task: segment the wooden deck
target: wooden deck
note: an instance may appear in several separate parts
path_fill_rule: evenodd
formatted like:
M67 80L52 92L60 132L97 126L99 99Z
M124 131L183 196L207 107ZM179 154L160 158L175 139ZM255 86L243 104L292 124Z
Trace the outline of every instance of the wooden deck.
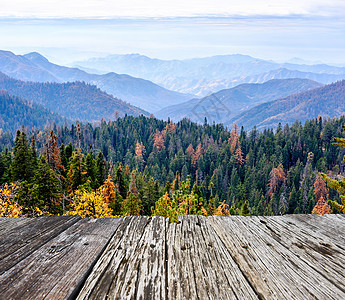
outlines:
M35 219L19 218L0 218L0 299L275 299L345 299L345 215L289 215L280 217L217 217L181 216L179 224L171 223L166 219L159 217L133 217L106 219L83 219L74 216L66 217L48 216Z

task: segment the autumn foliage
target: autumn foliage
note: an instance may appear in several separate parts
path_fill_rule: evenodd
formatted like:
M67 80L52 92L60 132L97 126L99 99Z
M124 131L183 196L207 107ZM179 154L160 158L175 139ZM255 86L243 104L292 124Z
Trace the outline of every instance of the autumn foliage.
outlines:
M18 203L18 202L15 198L16 191L19 187L15 184L11 183L10 185L6 184L1 188L0 189L0 217L17 217L22 215L22 208Z
M65 214L70 215L79 215L83 218L95 218L112 217L111 210L108 205L103 199L102 187L96 191L78 190L74 193L70 207L72 208Z

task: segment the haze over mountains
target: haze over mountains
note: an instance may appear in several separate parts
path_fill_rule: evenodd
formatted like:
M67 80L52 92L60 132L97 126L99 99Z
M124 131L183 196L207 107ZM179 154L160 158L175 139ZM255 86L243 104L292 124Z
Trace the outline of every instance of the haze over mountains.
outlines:
M65 119L98 122L103 118L111 120L118 116L130 115L137 116L142 114L148 116L151 112L158 118L178 121L184 118L188 118L196 122L203 123L206 116L208 122L224 123L228 127L235 122L249 130L256 125L259 129L277 126L279 122L293 123L297 119L301 121L320 115L334 117L344 113L345 94L343 81L324 86L325 83L334 82L345 78L345 68L321 64L315 65L286 63L280 64L243 55L227 55L185 60L174 60L168 61L153 59L140 55L114 55L104 58L97 58L78 63L91 70L95 68L139 75L147 79L136 78L128 75L111 72L104 74L92 74L77 68L70 68L52 63L38 53L34 52L24 55L16 55L8 51L0 51L0 89L7 90L12 101L11 95L22 98L14 104L24 112L24 125L33 126L30 115L37 116L38 110L51 121L51 113L58 122ZM193 91L200 95L211 89L217 91L200 99L193 95L169 90L147 80L149 77L176 90ZM43 106L32 107L32 103ZM41 127L45 123L40 119ZM1 122L5 123L3 115Z
M288 96L284 98L270 102L264 103L244 112L238 116L233 118L224 125L230 125L234 123L240 124L249 130L255 126L259 129L277 127L279 123L284 124L291 124L298 120L303 123L308 119L315 118L319 116L326 117L337 117L345 115L345 80L343 80L338 82L308 91Z
M99 121L103 118L108 120L115 118L114 114L117 110L120 117L126 114L137 116L142 114L149 115L146 111L128 104L123 101L105 93L95 86L81 82L51 83L27 82L11 78L0 72L0 89L6 90L11 94L44 106L52 111L74 120L91 121Z
M30 53L22 56L14 54L8 51L0 51L0 71L11 77L25 81L50 82L56 82L60 83L64 82L81 81L95 85L102 90L136 106L149 111L156 111L168 105L175 104L188 100L193 96L185 95L174 91L170 91L147 80L126 75L122 75L111 72L103 75L90 74L77 68L70 68L54 64L50 62L44 57L38 53Z
M230 89L225 89L200 99L193 99L178 105L166 107L155 114L156 117L164 119L170 118L175 121L185 118L189 118L193 121L198 122L203 122L206 116L208 122L227 123L232 118L244 111L256 105L266 102L274 100L296 93L316 88L322 86L320 83L306 79L296 79L280 79L270 80L262 84L242 84Z
M345 78L345 68L320 64L312 65L304 64L282 63L277 63L252 57L247 55L233 54L235 55L222 55L210 57L181 60L164 60L154 59L138 54L129 54L127 55L112 55L102 58L94 58L84 61L76 62L74 65L85 68L97 70L101 73L112 71L114 72L123 73L147 79L159 84L168 89L184 93L194 94L200 96L204 96L212 92L216 92L222 89L230 88L242 83L262 83L272 79L303 78L314 80L326 84Z

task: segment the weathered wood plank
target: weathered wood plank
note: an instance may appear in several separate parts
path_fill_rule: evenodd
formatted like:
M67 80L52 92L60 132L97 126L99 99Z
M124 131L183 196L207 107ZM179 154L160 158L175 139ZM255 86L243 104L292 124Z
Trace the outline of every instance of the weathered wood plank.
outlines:
M109 218L107 219L83 219L74 224L54 238L43 245L30 255L18 263L12 268L0 275L0 294L3 299L66 299L79 289L97 259L122 221L122 219L117 219Z
M290 224L294 224L303 231L304 230L313 232L317 235L327 237L338 243L337 244L345 250L344 246L345 233L343 225L341 215L339 220L335 215L324 216L314 215L285 215L281 218L286 218Z
M193 216L180 216L179 220L180 224L170 224L167 236L168 273L168 299L259 299L252 288L213 229L208 223L205 217Z
M28 256L44 244L65 230L78 221L81 217L71 216L45 216L37 218L33 222L24 223L23 226L13 228L13 229L7 232L6 236L0 239L0 275Z
M295 254L282 245L269 235L263 228L253 221L254 217L208 217L210 223L225 244L245 275L260 296L264 299L345 299L345 293L339 289L308 265Z
M151 219L147 217L126 217L123 224L112 239L107 248L89 276L77 299L165 299L165 265L164 261L165 255L165 219L156 217Z
M0 239L2 239L2 237L6 236L7 232L8 232L17 227L23 226L26 222L27 223L34 221L34 219L33 218L17 217L7 217L3 218L0 218Z
M281 217L254 217L248 222L255 222L257 226L261 227L263 231L274 239L286 248L290 250L313 269L335 285L345 293L345 288L343 284L345 280L345 271L343 263L345 260L345 252L335 244L333 240L323 235L321 236L316 233L291 222L291 218L288 222L287 218ZM318 224L320 220L320 216L314 216L314 223Z

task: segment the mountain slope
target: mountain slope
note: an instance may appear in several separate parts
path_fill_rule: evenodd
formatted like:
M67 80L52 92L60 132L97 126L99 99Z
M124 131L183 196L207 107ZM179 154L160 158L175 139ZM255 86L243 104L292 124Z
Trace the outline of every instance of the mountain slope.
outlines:
M117 74L112 72L102 75L90 74L77 68L70 68L54 64L50 62L44 57L38 53L33 52L23 56L38 67L43 69L52 74L61 82L72 81L84 81L95 85L105 91L132 104L152 112L172 104L178 104L191 98L192 96L168 90L147 80L142 79L123 74Z
M124 116L125 114L137 116L141 114L149 115L148 113L123 101L105 93L95 86L83 83L84 82L50 83L26 82L14 79L0 73L0 89L8 90L10 94L27 99L43 106L68 118L89 121L99 121L103 118L108 119L114 119L114 112L119 110L119 116Z
M166 119L169 117L173 120L180 120L186 117L197 122L203 122L206 116L208 122L227 123L229 119L234 117L243 111L260 103L274 100L288 95L322 86L322 84L306 79L285 79L283 80L271 80L262 84L245 84L239 85L231 89L226 89L210 95L201 99L193 99L181 104L165 108L156 113L156 117Z
M291 124L296 120L303 122L308 119L315 118L320 115L324 117L337 117L345 114L345 80L343 80L332 84L301 93L296 94L277 100L259 105L249 110L244 112L231 120L227 124L237 123L238 125L243 126L247 129L251 129L256 125L258 129L270 127L275 127L280 123L284 124L287 123Z
M27 81L34 81L45 82L51 81L58 82L58 79L49 72L37 66L33 63L23 56L17 55L9 51L0 51L0 71L11 77L22 80Z
M7 51L0 51L0 71L13 78L25 81L46 82L56 82L58 83L76 81L83 81L95 85L110 94L134 105L150 111L155 111L172 104L177 104L190 99L194 95L187 95L179 93L175 91L170 91L162 87L147 80L126 75L122 75L114 73L109 73L104 75L90 74L77 68L70 68L53 64L40 54L35 52L24 55L16 55Z
M0 127L4 132L8 130L13 132L17 129L21 129L22 125L26 126L30 128L35 127L42 127L46 125L55 122L58 126L70 121L55 113L54 113L40 105L35 104L26 100L8 94L8 92L4 90L0 90Z

